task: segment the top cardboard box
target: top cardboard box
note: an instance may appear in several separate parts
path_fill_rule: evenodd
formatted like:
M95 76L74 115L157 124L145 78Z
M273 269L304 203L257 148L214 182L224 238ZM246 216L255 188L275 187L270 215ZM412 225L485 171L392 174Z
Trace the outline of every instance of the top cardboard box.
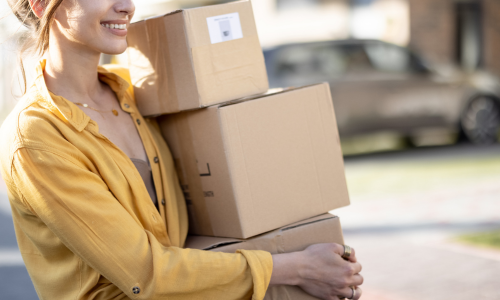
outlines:
M268 91L268 82L263 55L257 33L251 2L246 0L210 6L175 11L165 15L148 19L131 24L127 36L130 71L139 110L145 116L152 116L199 108Z

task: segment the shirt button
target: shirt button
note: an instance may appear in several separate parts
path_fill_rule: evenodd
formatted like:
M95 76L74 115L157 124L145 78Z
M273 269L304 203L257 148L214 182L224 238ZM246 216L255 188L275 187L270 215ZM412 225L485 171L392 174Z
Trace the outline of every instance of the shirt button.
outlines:
M158 157L154 157L154 161L155 163L159 163L159 158Z
M133 291L134 294L139 294L140 292L140 288L138 287L133 287L132 291Z
M166 201L165 203L165 199L162 199L161 201L162 205L165 205Z
M126 108L127 108L131 107L127 104L124 104L125 109Z
M140 125L141 123L140 119L136 119L137 124Z

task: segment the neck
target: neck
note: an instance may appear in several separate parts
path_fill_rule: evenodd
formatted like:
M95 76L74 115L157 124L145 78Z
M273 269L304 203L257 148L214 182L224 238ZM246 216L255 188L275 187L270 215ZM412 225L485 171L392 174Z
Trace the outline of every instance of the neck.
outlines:
M102 91L102 86L98 78L97 68L100 60L100 53L86 49L82 49L81 45L75 44L68 42L63 45L59 42L57 38L51 36L49 40L50 42L49 47L45 55L46 63L45 71L44 75L47 87L53 93L62 96L71 101L71 99L86 99L87 102L93 102L94 96Z

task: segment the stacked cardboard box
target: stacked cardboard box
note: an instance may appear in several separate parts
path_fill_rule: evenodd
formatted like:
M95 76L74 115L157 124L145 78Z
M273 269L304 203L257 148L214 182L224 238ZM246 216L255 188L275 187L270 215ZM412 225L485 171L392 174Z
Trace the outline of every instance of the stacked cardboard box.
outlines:
M216 251L233 252L237 249L260 249L275 253L299 251L312 244L329 242L344 243L338 218L324 213L349 204L342 154L329 86L325 83L302 87L269 91L264 61L257 34L250 1L244 0L230 3L178 11L132 24L128 38L131 76L139 109L144 116L157 116L164 137L171 149L188 207L190 223L190 235L186 247ZM296 287L274 287L269 290L266 299L314 299Z
M256 250L260 250L267 251L273 254L288 253L298 251L302 251L310 245L320 243L334 243L343 244L343 236L339 218L330 214L324 214L319 216L307 219L246 240L238 239L200 236L189 236L186 242L186 247L196 249L221 252L232 253L239 249ZM298 287L292 286L275 286L268 289L265 300L292 300L299 299L303 300L316 299L315 297L310 296Z
M267 91L269 86L264 62L250 1L237 1L232 3L175 11L165 15L144 20L131 25L128 32L128 51L130 63L130 72L139 109L144 116L158 115L199 108Z
M207 108L160 117L159 122L176 164L191 216L190 230L191 234L240 238L248 238L349 204L344 173L343 161L329 89L327 83L299 88L295 88L228 103L216 105Z

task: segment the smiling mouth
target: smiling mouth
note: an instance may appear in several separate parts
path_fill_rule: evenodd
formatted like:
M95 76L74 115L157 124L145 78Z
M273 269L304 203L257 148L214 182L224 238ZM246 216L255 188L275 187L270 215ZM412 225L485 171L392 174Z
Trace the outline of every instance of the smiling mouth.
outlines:
M101 26L112 29L116 29L123 30L127 29L127 25L125 24L111 24L105 23L107 24L101 23Z

